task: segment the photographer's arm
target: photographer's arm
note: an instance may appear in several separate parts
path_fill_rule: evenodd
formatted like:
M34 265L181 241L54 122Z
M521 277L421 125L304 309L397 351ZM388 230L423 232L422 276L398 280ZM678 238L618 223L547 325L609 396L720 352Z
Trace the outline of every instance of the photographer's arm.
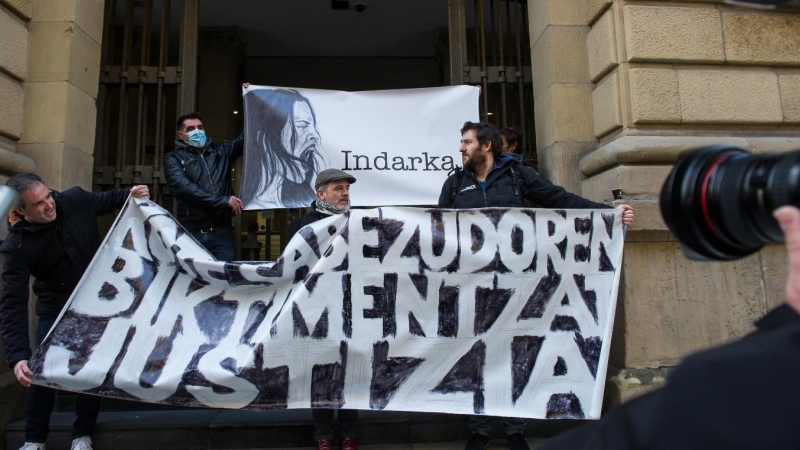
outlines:
M786 287L786 303L800 314L800 209L792 206L784 206L774 211L774 216L778 222L784 234L785 244L787 250L789 270Z

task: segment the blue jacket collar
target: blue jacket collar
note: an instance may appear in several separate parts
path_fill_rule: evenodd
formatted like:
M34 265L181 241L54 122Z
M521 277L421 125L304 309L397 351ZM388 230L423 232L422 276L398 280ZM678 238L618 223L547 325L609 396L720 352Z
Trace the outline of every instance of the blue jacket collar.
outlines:
M495 163L493 167L493 170L515 163L518 163L522 161L522 157L519 155L511 153L501 153L500 156L495 158Z

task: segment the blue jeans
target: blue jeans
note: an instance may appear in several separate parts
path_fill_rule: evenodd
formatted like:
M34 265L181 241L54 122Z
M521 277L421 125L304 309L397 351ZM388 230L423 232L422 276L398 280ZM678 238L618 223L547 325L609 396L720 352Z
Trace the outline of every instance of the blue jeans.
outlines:
M56 393L54 389L36 385L31 385L27 394L27 407L25 433L25 442L45 443L49 433L49 425L50 417L54 407ZM101 398L93 395L78 394L76 401L76 420L73 425L73 438L91 435L99 412ZM55 321L55 317L39 318L37 334L37 346L41 344Z
M491 428L490 420L492 419L492 416L478 415L471 415L468 420L469 426L472 432L486 436L488 436ZM509 435L519 433L523 433L525 428L526 428L528 419L526 418L503 417L502 419L506 435Z
M227 262L234 260L234 252L233 229L229 225L228 227L219 228L207 233L203 233L199 231L191 231L192 236L212 254L217 260Z

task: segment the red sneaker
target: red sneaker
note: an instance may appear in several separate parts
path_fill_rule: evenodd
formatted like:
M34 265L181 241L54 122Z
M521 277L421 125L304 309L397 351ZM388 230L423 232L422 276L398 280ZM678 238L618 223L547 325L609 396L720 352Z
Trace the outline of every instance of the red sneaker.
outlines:
M318 440L316 449L319 450L332 450L332 445L331 441L322 439L324 440Z
M340 450L357 450L357 449L354 438L345 438L341 440Z

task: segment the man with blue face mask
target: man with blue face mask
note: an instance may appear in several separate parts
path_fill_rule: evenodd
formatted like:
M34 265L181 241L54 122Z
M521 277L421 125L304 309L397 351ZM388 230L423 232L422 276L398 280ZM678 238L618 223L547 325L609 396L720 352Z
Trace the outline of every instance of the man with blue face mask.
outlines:
M165 178L177 202L177 220L219 261L230 261L234 259L234 244L231 218L242 211L243 205L241 200L233 194L230 172L233 162L243 154L243 136L219 143L214 142L207 138L201 117L195 113L181 115L177 122L177 137L174 150L166 154L164 158Z

